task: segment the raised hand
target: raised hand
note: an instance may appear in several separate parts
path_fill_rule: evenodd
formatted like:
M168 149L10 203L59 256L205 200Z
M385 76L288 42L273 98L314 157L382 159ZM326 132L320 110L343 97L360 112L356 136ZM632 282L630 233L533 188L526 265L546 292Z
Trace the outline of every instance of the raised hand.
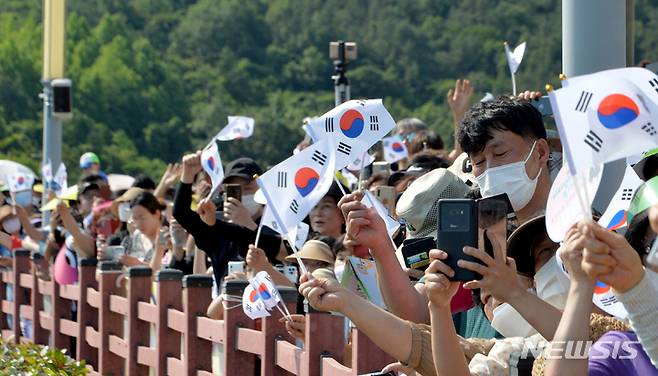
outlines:
M460 119L464 115L470 106L470 101L474 91L474 89L469 80L463 79L465 80L458 79L455 83L455 88L448 91L447 96L447 102L454 115L459 115Z
M192 183L196 174L202 170L201 161L201 151L197 151L197 152L190 154L185 155L182 160L182 172L181 181L188 184Z

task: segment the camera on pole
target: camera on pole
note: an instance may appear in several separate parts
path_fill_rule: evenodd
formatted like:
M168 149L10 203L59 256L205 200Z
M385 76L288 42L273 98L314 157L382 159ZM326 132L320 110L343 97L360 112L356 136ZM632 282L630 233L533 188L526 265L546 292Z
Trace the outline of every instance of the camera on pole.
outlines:
M63 120L72 118L72 109L71 86L71 80L67 78L58 78L51 81L52 92L53 116Z
M345 73L346 73L349 62L357 59L357 44L354 42L334 41L336 42L330 42L330 58L333 60L335 73L332 77L334 81L335 91L335 104L336 106L350 99L350 92L349 83Z

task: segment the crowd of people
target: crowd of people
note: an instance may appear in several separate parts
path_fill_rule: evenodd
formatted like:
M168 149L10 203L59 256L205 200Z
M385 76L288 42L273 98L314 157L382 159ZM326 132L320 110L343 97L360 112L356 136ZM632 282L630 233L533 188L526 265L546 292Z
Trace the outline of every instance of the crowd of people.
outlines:
M318 310L339 313L397 361L382 370L410 375L492 375L513 374L580 375L658 375L658 277L658 264L646 261L658 233L658 156L649 156L643 165L642 178L646 181L633 200L644 203L634 215L624 236L586 219L572 226L561 244L554 243L547 234L544 215L552 182L561 165L559 140L546 130L542 116L531 102L542 94L528 91L515 98L501 97L472 105L473 88L468 80L458 80L446 97L454 118L454 148L447 151L445 142L420 119L400 119L395 130L407 146L409 157L371 175L354 171L354 177L364 179L353 187L342 174L306 218L311 232L296 258L290 245L275 231L259 225L264 206L258 202L256 178L265 170L250 157L241 157L226 164L223 185L240 186L241 197L229 196L224 188L212 193L210 178L203 172L200 150L183 156L179 163L169 165L158 184L146 176L137 176L131 188L113 192L97 155L89 152L80 158L81 177L74 195L53 200L47 223L40 223L40 193L36 185L28 198L4 191L1 198L0 266L11 267L12 250L23 248L42 253L50 265L63 258L73 270L81 258L119 261L125 268L142 264L152 269L175 268L186 274L208 274L214 278L213 301L206 312L210 318L220 319L229 303L221 291L224 281L244 279L265 270L277 285L297 288L302 299ZM458 267L478 274L481 278L465 282L454 281L446 250L429 249L429 264L424 271L407 267L402 258L405 247L428 237L436 245L439 199L486 198L506 193L513 212L504 231L489 229L485 235L493 251L465 246L462 252L475 261L458 260ZM343 283L346 269L354 256L369 259L376 265L377 283L385 308L373 303L363 291L355 291ZM364 191L374 192L381 186L394 187L396 203L392 214L403 226L390 237L383 217L362 202ZM591 302L599 281L608 285L629 314L624 321L605 313ZM306 335L302 308L285 322L290 333L302 342ZM569 356L574 342L587 347L584 356ZM64 283L47 266L40 271L41 277ZM294 267L301 259L308 274Z

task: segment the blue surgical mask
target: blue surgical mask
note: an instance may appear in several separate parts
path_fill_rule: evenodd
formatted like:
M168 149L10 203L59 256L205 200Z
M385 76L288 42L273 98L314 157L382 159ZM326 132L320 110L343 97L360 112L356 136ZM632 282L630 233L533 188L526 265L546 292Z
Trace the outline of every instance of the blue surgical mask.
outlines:
M28 207L33 204L32 203L32 191L28 190L17 192L14 195L14 199L16 204L19 205L23 207Z

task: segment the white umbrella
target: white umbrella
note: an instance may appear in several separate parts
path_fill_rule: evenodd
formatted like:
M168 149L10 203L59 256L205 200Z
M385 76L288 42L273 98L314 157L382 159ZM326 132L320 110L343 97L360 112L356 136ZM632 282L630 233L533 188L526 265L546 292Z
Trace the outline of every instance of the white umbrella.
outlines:
M131 176L122 174L108 174L108 180L111 191L116 192L116 191L125 190L129 189L136 179Z
M16 174L21 174L26 176L30 176L36 179L38 176L29 168L23 165L13 161L7 160L0 160L0 186L4 186L8 185L8 176Z

